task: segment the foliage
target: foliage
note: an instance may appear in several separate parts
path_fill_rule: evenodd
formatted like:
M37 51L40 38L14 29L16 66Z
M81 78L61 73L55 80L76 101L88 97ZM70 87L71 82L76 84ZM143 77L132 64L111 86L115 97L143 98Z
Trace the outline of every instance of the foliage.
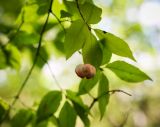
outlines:
M75 127L77 118L78 116L86 127L90 127L90 121L89 116L93 115L90 112L95 103L98 102L100 114L100 119L102 119L105 113L110 97L109 82L106 74L104 74L106 67L112 71L121 79L128 82L140 82L151 78L142 71L136 67L123 61L117 61L111 62L112 54L128 58L134 61L136 61L128 44L122 39L109 32L98 29L93 29L92 25L100 22L102 13L102 9L94 4L92 0L77 0L71 1L63 0L63 4L57 0L27 0L22 3L21 10L18 17L15 18L17 25L13 26L8 26L5 24L0 24L4 29L0 34L4 35L9 40L6 43L2 38L0 41L0 47L1 45L0 54L1 59L0 65L0 69L4 69L8 67L19 70L22 62L21 54L28 50L33 57L31 69L29 71L25 79L15 97L11 106L6 108L2 102L0 104L0 123L4 122L10 113L11 108L19 98L32 72L35 67L41 67L48 61L52 52L50 52L45 47L47 39L45 39L45 35L50 30L56 28L58 24L62 27L57 29L57 36L53 39L51 39L51 47L55 46L64 56L65 54L67 61L75 52L79 52L82 56L84 63L92 64L96 69L97 73L92 79L82 79L79 85L79 90L76 92L69 90L62 90L60 86L60 91L53 90L44 95L38 106L36 111L33 112L29 110L20 109L11 119L11 125L14 127L18 126L23 127L29 124L33 126L39 126L44 122L48 123L53 117L57 127ZM98 97L92 97L93 101L89 106L85 104L81 96L85 94L90 94L90 91L98 85ZM43 62L41 66L38 60L40 58ZM53 16L57 21L53 21ZM9 32L4 31L9 29ZM64 21L67 25L63 24Z

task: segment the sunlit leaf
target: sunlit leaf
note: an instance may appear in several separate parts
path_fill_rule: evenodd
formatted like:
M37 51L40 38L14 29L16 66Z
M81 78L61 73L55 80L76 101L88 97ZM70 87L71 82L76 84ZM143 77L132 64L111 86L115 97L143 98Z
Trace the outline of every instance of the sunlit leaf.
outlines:
M90 33L89 34L82 50L83 59L84 63L88 63L94 65L92 66L99 67L101 65L102 59L102 51L99 44L96 39L95 36Z
M104 94L109 91L109 83L107 77L103 74L102 73L98 88L98 98L99 96L98 100L98 104L101 116L101 120L102 119L106 110L107 105L109 101L109 94Z
M104 39L106 41L103 41L104 44L105 42L107 46L111 52L115 54L120 56L127 57L135 61L135 59L132 53L132 52L129 47L127 43L123 40L116 36L112 34L107 32L105 34L103 31L96 29L95 31L100 40Z
M102 9L98 7L93 4L86 2L84 4L80 5L80 10L82 14L85 21L89 24L94 24L98 23L101 19L101 17Z
M106 67L113 71L119 78L125 81L132 82L140 82L148 79L151 80L151 78L139 69L136 67L123 61L115 61L115 62L108 64Z
M30 123L32 119L33 115L33 113L29 110L20 109L22 110L18 111L12 119L11 122L12 127L24 127Z
M9 65L14 68L18 70L20 68L20 64L21 56L19 51L14 45L10 44L8 44L5 48L5 54L7 61L6 61L8 65Z
M103 54L102 62L101 65L107 64L110 60L112 56L112 53L107 46L106 43L102 42L105 41L104 39L100 41L101 46Z
M61 15L61 18L71 17L72 15L70 13L63 10L60 11Z
M62 108L60 112L59 119L59 123L60 121L59 127L75 127L76 121L76 112L74 108L67 102L66 101Z
M86 37L88 33L88 31L87 27L82 20L78 20L74 22L73 22L69 29L67 31L65 39L64 46L66 54L66 58L68 59L74 52L82 48L83 45L86 40Z
M77 93L70 90L65 91L67 92L67 98L69 99L73 102L77 104L85 109L87 109L87 106L85 105L80 97L80 96L77 95Z
M62 95L60 91L52 91L48 93L42 98L42 99L38 108L37 113L37 122L40 122L47 119L48 118L56 112L60 104L62 97Z

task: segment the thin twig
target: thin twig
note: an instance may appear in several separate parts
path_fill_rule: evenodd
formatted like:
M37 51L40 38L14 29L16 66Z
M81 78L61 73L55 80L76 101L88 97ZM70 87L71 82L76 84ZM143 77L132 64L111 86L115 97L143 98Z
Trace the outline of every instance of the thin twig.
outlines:
M47 63L47 59L46 61L45 58L44 59L40 53L39 55L40 57L47 65L51 74L57 85L60 90L63 91L62 87L61 86L56 78L56 77L53 72L48 62Z
M64 27L59 19L56 15L52 10L50 10L51 14L55 17L61 27L66 34L66 31Z
M104 93L96 98L94 98L90 106L89 107L90 110L98 100L102 97L107 95L111 93L113 94L117 92L120 92L125 94L129 96L133 96L129 93L119 89L114 89L116 90L111 90Z

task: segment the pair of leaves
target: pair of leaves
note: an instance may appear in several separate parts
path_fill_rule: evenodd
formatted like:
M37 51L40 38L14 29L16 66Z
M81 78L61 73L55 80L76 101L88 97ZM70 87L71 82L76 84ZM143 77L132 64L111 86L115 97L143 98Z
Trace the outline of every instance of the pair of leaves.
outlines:
M96 6L91 2L80 2L80 4L78 0L77 3L78 1L78 6L76 2L66 1L64 0L64 3L68 11L69 12L65 12L65 14L63 10L61 13L61 17L71 17L71 16L75 19L82 19L81 15L82 13L83 19L84 19L86 23L90 24L94 24L98 23L101 19L102 9Z
M130 82L140 82L148 79L151 80L152 80L151 78L139 69L136 67L123 61L115 61L115 62L108 64L106 67L113 71L119 78L125 81Z
M65 40L64 45L66 56L67 59L75 52L81 49L82 49L82 52L84 63L89 63L97 67L101 64L102 58L102 51L99 44L98 43L95 37L89 30L85 23L81 20L77 20L73 22L70 27L67 31Z
M38 123L47 119L53 115L57 110L59 106L62 99L62 93L59 91L52 91L48 93L42 98L42 99L40 103L39 107L37 111L37 120L36 122Z

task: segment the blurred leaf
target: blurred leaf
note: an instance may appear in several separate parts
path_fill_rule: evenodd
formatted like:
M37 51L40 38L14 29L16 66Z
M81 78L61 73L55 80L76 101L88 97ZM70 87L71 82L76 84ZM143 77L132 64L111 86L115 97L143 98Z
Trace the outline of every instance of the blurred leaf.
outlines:
M7 64L14 68L18 70L20 68L21 56L20 52L19 51L14 45L10 44L8 44L5 48L5 53L4 51L7 60Z
M98 100L98 104L101 116L100 120L101 119L102 119L105 113L107 104L109 103L109 94L106 95L105 93L108 91L109 91L109 83L107 77L103 74L102 73L98 88L98 98L99 96Z
M64 46L66 54L66 58L68 59L74 52L82 48L83 45L86 40L86 36L88 36L88 29L84 22L81 20L77 20L73 22L70 27L67 31L65 39Z
M59 119L60 125L59 123L60 126L58 127L75 127L76 121L76 115L77 115L73 107L67 102L66 101L62 108L60 112Z
M93 4L86 2L84 4L80 5L80 10L82 14L85 21L89 24L94 24L98 23L101 19L102 10L103 9L99 8Z
M106 67L113 71L119 78L125 81L130 82L140 82L148 79L151 80L152 80L151 78L139 69L136 67L123 61L115 61L115 62L108 64Z
M105 34L103 31L96 29L95 30L95 31L100 40L105 39L105 42L110 51L115 54L120 56L127 57L135 61L135 59L127 43L118 37L112 34L107 32Z
M57 50L64 54L65 54L64 47L64 35L65 37L64 31L60 31L56 36L56 37L53 42L53 43Z
M80 97L80 96L77 95L77 93L70 90L65 91L67 92L67 98L78 105L85 109L89 108L85 105Z
M64 11L66 10L61 10L60 13L61 13L61 17L59 18L63 18L70 17L73 16L68 12Z
M11 121L11 123L12 127L24 127L28 125L31 121L33 116L33 114L30 110L26 110L22 109L20 111L15 114Z
M98 43L95 37L95 36L90 33L89 34L82 50L83 59L84 63L88 63L94 65L92 66L99 67L101 65L102 59L102 51L99 44Z
M97 72L95 76L93 78L89 79L82 79L80 83L79 88L78 95L82 95L87 93L97 84L99 77L99 73Z
M51 116L56 112L60 104L62 97L62 93L59 91L51 91L47 93L42 99L40 103L39 107L37 111L37 123L38 123L49 118Z
M34 33L28 33L24 31L20 31L14 36L17 36L13 39L13 43L16 45L22 47L20 46L30 45L37 44L39 39L39 35Z
M6 58L3 48L1 48L0 51L0 69L2 69L6 67L7 66L6 62Z
M1 97L0 100L0 122L1 124L1 120L4 118L4 114L5 116L7 109L8 111L9 106Z
M85 127L89 127L90 125L90 121L88 117L88 109L86 109L82 107L78 104L73 102L74 108L76 111L78 115L81 119L83 122L85 126Z

